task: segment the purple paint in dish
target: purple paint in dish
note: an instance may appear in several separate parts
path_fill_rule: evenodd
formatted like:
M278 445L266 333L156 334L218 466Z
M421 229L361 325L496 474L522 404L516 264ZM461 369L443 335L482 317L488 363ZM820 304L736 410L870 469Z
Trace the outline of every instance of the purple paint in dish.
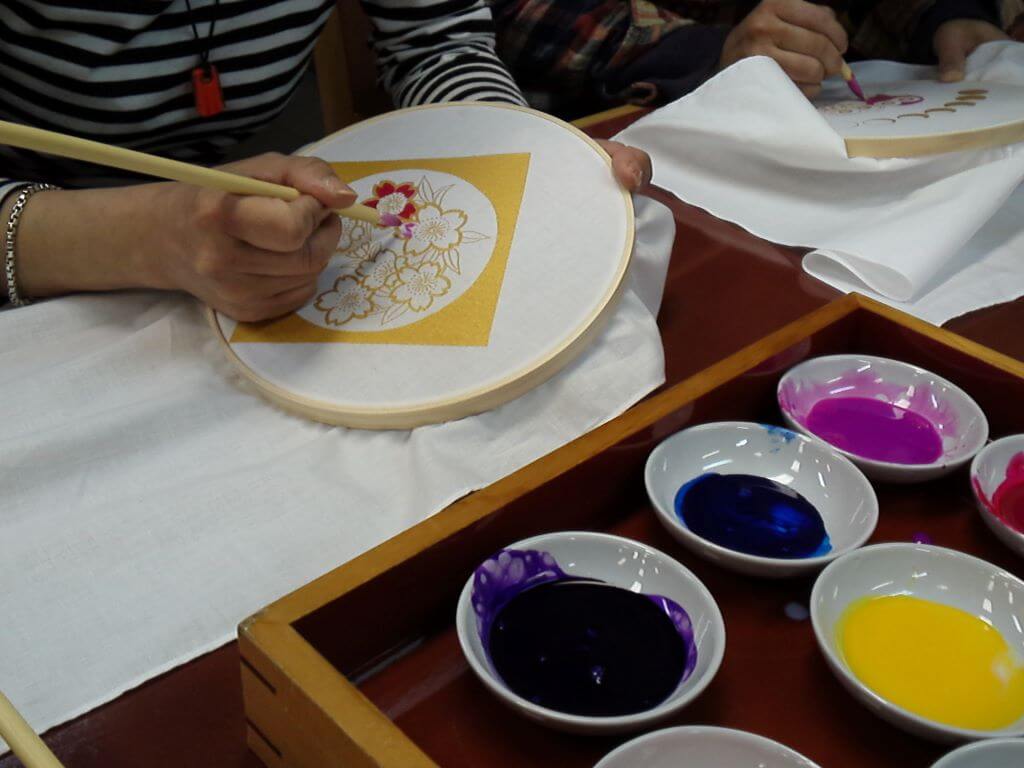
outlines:
M567 575L548 552L504 549L483 563L474 574L472 600L480 639L495 671L512 691L534 703L560 711L589 716L611 716L644 711L660 704L691 674L696 664L697 652L691 620L685 610L673 600L660 595L643 595L599 581Z
M492 625L498 613L513 598L522 591L541 584L571 579L571 577L562 570L550 553L533 550L503 549L483 562L474 572L471 601L477 621L477 627L481 641L486 648Z
M867 459L907 465L932 464L943 456L942 436L930 420L915 412L878 399L862 397L832 397L820 400L812 406L807 415L805 426L814 434L840 449Z

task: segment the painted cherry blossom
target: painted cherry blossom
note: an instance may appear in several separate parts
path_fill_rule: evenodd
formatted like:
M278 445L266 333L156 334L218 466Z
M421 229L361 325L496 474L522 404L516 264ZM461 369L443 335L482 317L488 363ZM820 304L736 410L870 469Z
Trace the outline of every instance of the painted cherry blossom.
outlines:
M408 221L416 214L417 207L413 200L417 193L414 185L408 182L399 184L385 180L375 185L373 189L373 197L363 203L369 207L376 208L381 214L395 216Z
M325 318L327 323L334 325L342 325L354 317L359 318L365 318L373 312L374 306L371 297L371 292L358 280L351 276L347 275L338 278L331 290L317 296L315 303L316 308L326 313Z
M342 234L337 252L345 260L334 265L340 273L332 289L318 296L314 304L325 316L325 323L340 326L355 318L379 317L381 326L387 326L408 312L423 313L451 290L453 275L461 275L461 247L487 239L487 235L466 229L468 218L464 210L444 207L444 199L456 185L435 186L426 175L417 182L382 180L373 185L373 196L365 202L381 212L381 227L374 228L359 221L342 217Z
M419 209L418 221L409 239L405 241L404 251L408 256L422 257L430 250L445 252L457 247L463 240L462 229L468 220L466 214L460 210L442 210L437 204L427 203Z
M391 285L397 275L400 264L398 255L389 249L378 247L377 253L361 262L357 270L358 275L362 278L362 285L371 292L376 291L386 285Z
M395 305L402 305L418 312L424 311L432 305L434 298L444 295L449 289L451 284L448 278L441 274L443 267L435 263L427 263L415 268L407 266L398 272L399 282L392 290L390 296Z
M342 228L342 232L337 245L337 251L347 252L370 240L371 234L368 225L364 222L343 216L339 216Z

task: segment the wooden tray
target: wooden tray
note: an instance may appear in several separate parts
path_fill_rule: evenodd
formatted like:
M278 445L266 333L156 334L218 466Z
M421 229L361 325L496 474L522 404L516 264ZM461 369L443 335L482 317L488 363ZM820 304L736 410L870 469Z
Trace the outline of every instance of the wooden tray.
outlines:
M781 423L774 390L783 371L810 356L847 352L879 354L918 364L957 382L986 409L994 438L1024 430L1024 364L856 295L836 301L637 406L615 420L499 482L465 498L426 521L282 599L242 623L238 630L249 747L271 768L543 768L588 768L623 739L562 735L524 720L493 698L468 670L452 627L457 595L479 561L510 542L542 532L571 529L607 530L644 541L678 558L704 581L722 608L728 635L723 666L705 693L667 725L703 722L748 730L779 740L826 767L928 766L944 750L894 729L870 713L840 687L818 651L809 621L788 618L784 608L792 602L806 607L813 579L771 582L739 576L692 556L667 535L655 520L643 484L643 463L661 439L685 427L706 421L734 419ZM1024 563L996 540L975 511L965 469L947 478L919 486L877 486L882 516L872 541L907 541L923 533L935 543L975 554L1021 575Z

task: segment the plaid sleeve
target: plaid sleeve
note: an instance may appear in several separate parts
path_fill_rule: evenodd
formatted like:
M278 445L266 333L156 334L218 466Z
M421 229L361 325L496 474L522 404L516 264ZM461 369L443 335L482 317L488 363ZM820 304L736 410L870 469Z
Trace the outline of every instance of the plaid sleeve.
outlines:
M524 88L555 93L568 100L585 99L587 94L614 102L629 98L660 80L704 79L709 62L716 65L721 45L720 34L714 33L717 43L708 47L707 28L718 21L730 4L713 0L699 4L713 14L699 20L688 15L692 3L652 2L648 0L492 0L498 31L498 51Z

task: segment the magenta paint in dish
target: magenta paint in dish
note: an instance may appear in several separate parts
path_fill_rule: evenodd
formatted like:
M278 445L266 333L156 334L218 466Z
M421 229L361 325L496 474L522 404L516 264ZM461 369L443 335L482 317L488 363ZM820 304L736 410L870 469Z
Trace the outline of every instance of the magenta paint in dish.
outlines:
M819 400L809 410L805 424L808 430L840 449L872 460L903 464L928 464L938 461L943 455L942 437L931 421L915 412L881 400L864 397L833 397Z
M848 456L874 479L896 482L917 482L941 476L968 462L984 445L988 436L988 423L982 410L970 396L953 383L933 373L901 361L861 354L843 354L812 358L791 368L782 378L777 390L778 403L788 424L810 436L817 437Z

